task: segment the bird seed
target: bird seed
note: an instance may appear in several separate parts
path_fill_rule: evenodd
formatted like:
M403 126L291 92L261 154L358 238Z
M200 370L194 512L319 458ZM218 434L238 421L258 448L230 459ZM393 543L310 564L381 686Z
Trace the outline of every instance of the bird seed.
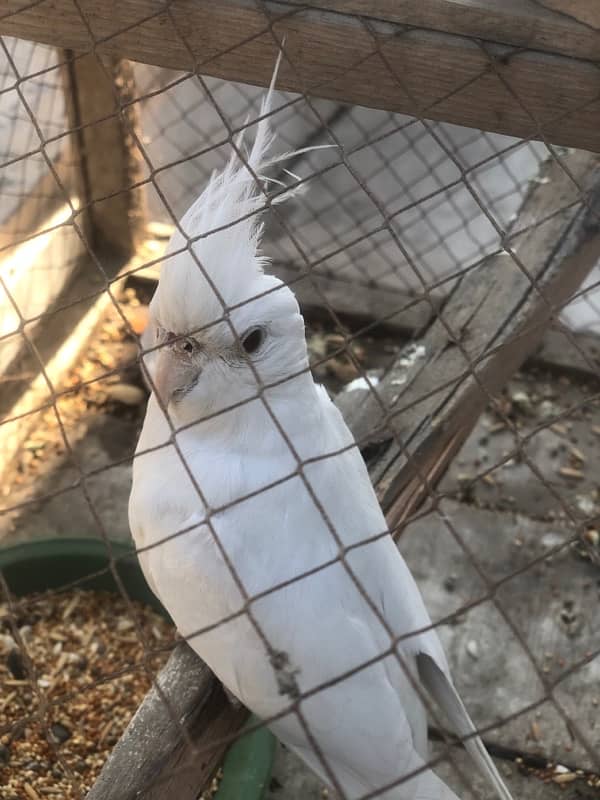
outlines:
M109 754L151 686L152 678L166 661L175 636L173 627L151 608L135 601L129 606L125 599L114 593L78 590L35 595L16 601L11 608L0 603L0 800L33 800L82 798L93 784Z

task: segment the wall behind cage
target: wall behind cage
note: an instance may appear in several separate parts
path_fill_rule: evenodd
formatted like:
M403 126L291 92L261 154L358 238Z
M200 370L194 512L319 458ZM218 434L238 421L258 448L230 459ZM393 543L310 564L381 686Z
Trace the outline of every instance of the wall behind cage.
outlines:
M481 207L482 203L502 228L507 228L544 156L544 145L448 124L423 122L401 115L278 92L276 105L282 110L272 120L282 149L292 150L309 146L334 146L329 149L319 149L292 160L291 169L302 178L311 177L303 194L284 208L285 219L298 244L292 243L284 227L274 222L270 225L267 247L274 259L300 266L309 266L341 279L400 289L422 289L406 255L416 263L429 287L462 270L499 247L499 235ZM258 116L263 89L209 78L202 78L139 64L135 68L144 143L157 172L156 183L176 216L181 215L206 183L213 169L222 166L232 151L228 141L229 134ZM149 190L150 213L158 220L170 222L170 215L157 192ZM385 224L385 216L407 253L403 254ZM471 183L474 193L469 192L463 176ZM445 294L450 286L443 285L439 292ZM287 178L282 169L277 178Z
M306 180L305 191L270 217L265 249L274 260L303 269L307 267L339 279L398 290L427 290L442 296L451 289L453 277L502 247L501 230L507 230L547 151L543 144L443 123L423 122L411 117L277 92L275 126L281 151L313 146L321 148L289 160L288 170ZM0 111L2 131L0 229L2 275L25 321L46 312L74 275L76 262L85 249L69 215L80 201L77 183L78 163L70 132L63 51L6 37L0 57ZM141 141L150 161L145 176L153 175L145 189L151 219L172 224L196 198L214 169L222 166L232 152L230 137L258 116L263 89L135 63ZM18 313L3 291L0 357L0 369L20 374L15 358L21 343ZM577 327L595 327L599 319L593 291L568 309L567 318ZM281 168L273 177L288 182L291 177ZM594 285L599 276L594 272L587 283ZM251 123L245 138L251 140L253 131Z
M40 315L48 311L73 277L76 266L86 248L70 220L79 203L77 180L78 166L69 129L61 51L40 44L4 37L0 57L0 272L4 288L0 288L0 367L4 381L21 381L25 377L19 355L24 339L19 331L21 321L29 334L36 327Z

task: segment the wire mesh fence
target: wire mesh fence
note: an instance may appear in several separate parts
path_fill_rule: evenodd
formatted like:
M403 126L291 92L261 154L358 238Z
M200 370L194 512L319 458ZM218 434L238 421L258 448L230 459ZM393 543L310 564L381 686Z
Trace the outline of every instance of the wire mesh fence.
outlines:
M495 796L462 752L475 736L443 701L436 672L416 652L436 653L439 634L459 693L514 797L592 797L600 784L598 716L598 504L597 261L600 254L597 158L586 150L566 148L577 114L598 102L595 94L535 104L504 66L527 64L528 48L496 49L482 37L469 40L482 65L476 78L444 82L434 103L416 95L413 74L399 71L392 49L397 41L427 49L436 36L428 27L396 30L357 14L343 35L357 44L352 67L368 77L346 98L341 76L304 57L294 38L305 23L317 38L328 22L289 2L284 13L256 4L257 30L216 32L217 52L200 57L175 3L128 20L97 19L78 1L68 7L84 43L35 30L30 36L74 51L3 36L0 99L2 142L0 230L3 499L0 534L7 547L42 537L42 548L2 551L0 797L200 797L249 796L222 755L241 735L248 714L221 694L211 674L179 640L186 639L243 705L255 712L249 729L270 728L317 776L294 795L299 766L280 750L270 800L330 791L347 799L454 796L431 776L432 769L462 798ZM163 19L165 52L177 45L187 71L106 57L101 45L129 41ZM244 84L229 65L257 38L256 65L281 52L280 83L303 91L277 91L265 107L265 88ZM486 130L473 129L459 97L479 79L489 82L490 97L501 88L505 114ZM417 581L432 624L391 549L391 533ZM0 32L8 32L38 6L35 2L0 15ZM166 623L135 569L138 557L149 585L176 625ZM256 151L266 123L277 136L263 158ZM351 431L343 426L312 376L326 386ZM127 511L132 465L136 473L130 536ZM296 294L306 323L307 361L303 327L288 290ZM403 113L388 109L394 92L404 98ZM363 458L386 519L370 495ZM597 69L579 53L571 69Z

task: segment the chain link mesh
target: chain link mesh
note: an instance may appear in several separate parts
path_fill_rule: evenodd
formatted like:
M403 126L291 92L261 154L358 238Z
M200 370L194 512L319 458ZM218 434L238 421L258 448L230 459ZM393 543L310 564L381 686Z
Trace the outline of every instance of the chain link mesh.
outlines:
M598 440L598 275L593 256L596 191L592 156L553 146L542 131L526 140L430 120L415 96L413 117L320 99L316 93L276 92L271 122L280 151L311 149L285 162L270 185L255 175L268 215L263 251L299 298L305 315L311 369L343 410L370 470L391 531L417 580L446 651L460 693L516 796L556 790L576 798L600 786L597 665L600 646L597 616L600 537L596 529ZM85 796L133 711L114 700L128 680L138 703L151 685L194 758L159 775L159 788L239 738L239 726L204 738L180 723L177 710L155 676L175 641L137 602L123 568L132 563L126 511L132 463L147 393L140 364L160 347L142 338L166 242L176 229L207 280L211 280L178 220L211 178L235 154L251 170L237 136L254 137L265 89L208 77L167 5L165 9L195 69L186 73L135 62L125 78L118 61L100 58L89 19L74 0L88 35L93 67L113 93L112 109L100 104L88 120L78 90L82 55L4 36L0 52L0 309L0 372L3 389L1 436L5 454L1 544L84 535L101 545L105 565L89 570L113 583L122 653L102 667L102 637L95 629L86 644L54 642L50 663L42 663L32 631L88 608L75 589L90 586L90 575L52 581L44 601L22 599L6 561L2 580L0 738L0 797ZM242 616L260 639L287 704L284 712L253 727L293 714L333 792L345 798L340 779L305 715L306 704L384 659L395 660L428 709L434 744L430 764L464 796L490 796L445 730L445 722L399 653L397 635L353 569L352 551L389 534L384 529L348 546L310 479L310 464L338 456L348 448L304 458L268 400L271 389L254 369L258 399L282 442L282 474L219 508L209 501L176 436L199 420L178 428L170 418L170 441L205 513L204 522L242 601L232 615L186 637L192 641ZM374 658L303 692L292 668L260 624L260 601L337 564L341 566L388 637L389 645ZM281 581L250 593L219 537L218 515L291 481L301 486L322 519L336 556ZM94 162L107 126L116 126L131 157L125 182L109 190L95 186ZM112 203L124 198L146 214L126 254L105 236ZM74 688L58 678L98 639L91 672ZM379 31L360 19L397 89L412 96L406 82L387 60ZM259 3L268 30L292 73L297 55L280 37L268 8ZM96 743L87 747L88 710L72 711L86 693L95 697ZM136 553L184 540L198 525L184 525ZM588 259L571 291L560 290L561 279L581 259ZM305 189L279 208L272 200L283 190L276 181ZM507 82L487 44L480 41L488 72ZM410 774L360 796L385 797ZM513 85L505 85L513 103L537 121ZM24 758L22 742L37 736L46 743ZM220 320L240 342L224 301ZM233 410L248 400L203 416L203 422ZM271 786L269 798L287 797L288 787ZM581 245L569 243L585 215ZM113 704L101 692L113 685Z

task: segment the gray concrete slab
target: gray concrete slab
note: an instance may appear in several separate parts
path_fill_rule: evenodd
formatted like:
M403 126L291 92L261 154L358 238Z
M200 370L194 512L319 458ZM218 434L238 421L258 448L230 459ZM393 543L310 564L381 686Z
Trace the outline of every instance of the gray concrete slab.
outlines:
M600 407L598 403L599 384L595 382L576 382L565 376L529 372L521 373L511 381L499 401L509 424L498 415L489 411L483 414L441 484L440 491L458 493L469 502L484 508L514 510L535 518L552 519L593 519L600 510L597 476L600 472Z
M491 741L591 769L600 758L600 656L585 662L600 649L600 629L598 610L600 599L600 575L596 566L578 556L571 546L548 558L549 551L569 538L569 530L555 523L537 522L519 514L492 512L446 501L441 504L440 513L433 513L408 526L399 545L421 589L433 621L451 619L438 628L458 688L478 728L492 728L485 734Z
M276 753L270 785L264 800L335 800L335 794L323 785L305 766L295 754L280 745ZM590 787L585 778L579 778L571 782L561 784L548 780L543 780L511 763L496 759L496 765L516 800L591 800L598 797L598 788ZM457 776L456 769L446 760L435 766L436 773L464 800L498 800L484 779L473 771L472 763L465 751L459 748L452 748L451 756L452 761L469 780L469 787ZM431 756L435 758L443 752L443 745L434 745L431 750Z

